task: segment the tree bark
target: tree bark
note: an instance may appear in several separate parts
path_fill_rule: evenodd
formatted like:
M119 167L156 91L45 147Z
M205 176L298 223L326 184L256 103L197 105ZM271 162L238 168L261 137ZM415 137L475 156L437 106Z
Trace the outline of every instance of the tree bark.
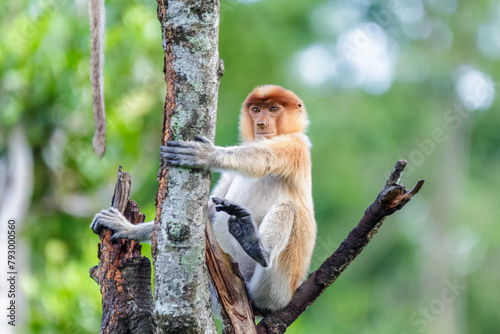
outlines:
M357 226L353 229L335 252L321 265L319 269L312 273L304 283L298 288L289 304L282 309L268 315L257 325L257 334L284 333L288 327L325 291L361 252L371 240L381 226L385 218L403 207L420 189L425 181L420 180L412 191L406 191L405 186L398 184L407 163L405 160L398 161L385 186L376 199L368 208Z
M209 221L206 228L207 239L206 250L206 260L212 281L213 287L216 291L221 310L221 314L223 322L223 334L229 334L237 333L246 334L251 334L256 333L255 319L244 281L239 269L238 264L227 254L222 251L216 240Z
M152 251L155 270L155 317L158 324L157 333L186 333L215 332L215 327L211 313L211 302L208 277L205 261L205 229L210 182L210 173L199 170L191 170L166 166L160 163L159 188L156 199L157 210L155 226L152 241ZM218 51L219 1L200 1L190 0L178 1L158 0L158 16L162 29L165 65L164 70L167 89L164 112L162 145L166 144L167 140L192 140L198 133L214 140L218 89L222 66Z
M90 269L90 276L99 284L102 297L102 306L103 310L100 333L110 333L114 334L129 333L141 333L146 334L153 333L153 300L151 292L151 267L149 259L141 256L141 245L137 241L122 239L111 240L112 231L103 227L99 235L101 241L98 246L99 265ZM130 201L131 178L129 174L122 171L122 166L120 166L112 202L112 206L122 212L127 220L136 224L144 221L145 216L139 212L139 207L134 201Z

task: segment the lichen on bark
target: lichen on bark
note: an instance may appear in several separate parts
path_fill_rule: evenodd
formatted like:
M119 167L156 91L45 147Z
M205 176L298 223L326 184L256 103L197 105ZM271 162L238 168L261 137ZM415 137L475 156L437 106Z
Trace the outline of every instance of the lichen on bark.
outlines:
M158 326L158 333L176 332L185 333L216 332L211 313L211 302L207 271L205 263L205 229L210 182L210 173L199 170L191 170L168 166L161 164L158 177L160 183L157 198L157 212L152 247L155 270L155 315ZM165 103L162 144L166 144L166 140L192 140L195 135L201 134L213 140L215 135L215 123L220 70L220 62L218 50L219 1L174 1L158 0L158 17L161 24L165 57L165 77L167 88Z

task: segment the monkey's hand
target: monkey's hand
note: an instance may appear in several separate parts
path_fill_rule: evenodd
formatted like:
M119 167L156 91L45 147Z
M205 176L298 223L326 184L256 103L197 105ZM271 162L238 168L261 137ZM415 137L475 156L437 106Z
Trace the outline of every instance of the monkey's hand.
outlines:
M205 137L201 136L196 136L194 141L181 142L173 141L168 141L166 146L161 146L160 156L169 165L190 167L193 168L206 168L210 167L211 158L217 148L212 143L212 142Z
M107 228L113 230L114 232L110 239L121 238L126 238L125 234L129 229L132 224L126 220L126 218L116 209L111 207L107 210L102 210L100 213L96 214L90 226L94 233L98 234L102 228Z
M223 211L230 215L228 222L229 231L240 244L244 251L257 262L264 267L269 266L269 253L265 250L259 237L257 236L250 212L238 205L227 200L216 197L212 197L212 201L216 204L215 208L217 212Z

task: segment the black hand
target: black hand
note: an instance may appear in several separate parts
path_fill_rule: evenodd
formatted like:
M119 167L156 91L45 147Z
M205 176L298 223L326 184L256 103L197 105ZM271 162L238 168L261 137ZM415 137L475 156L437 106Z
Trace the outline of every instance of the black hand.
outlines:
M229 231L240 244L243 249L247 254L264 267L268 267L269 255L268 253L264 248L261 241L257 235L251 216L250 212L238 205L234 203L224 199L213 197L212 200L216 205L215 209L219 212L224 211L230 215L228 222Z
M205 137L197 135L194 141L181 142L177 141L168 141L166 146L161 146L160 155L161 157L167 164L176 166L199 167L203 167L203 161L199 158L205 155L215 146Z

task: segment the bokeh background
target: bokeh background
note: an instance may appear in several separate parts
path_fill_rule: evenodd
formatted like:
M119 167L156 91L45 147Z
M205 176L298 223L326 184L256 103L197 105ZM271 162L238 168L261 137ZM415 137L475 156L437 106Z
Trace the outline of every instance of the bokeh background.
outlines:
M289 333L498 333L500 326L500 121L498 91L500 48L500 0L415 0L371 1L221 0L220 51L226 70L221 80L216 144L225 146L238 143L237 123L240 104L256 84L280 84L296 92L304 101L310 114L315 208L319 229L312 270L337 248L384 185L385 180L397 159L406 158L410 164L402 182L411 188L420 178L427 184L405 209L389 218L369 246L338 280L290 328ZM101 161L92 153L93 124L89 75L89 35L87 1L39 0L0 1L0 169L1 305L6 305L6 219L16 218L18 237L18 333L97 333L100 325L100 294L96 283L88 277L88 269L97 263L97 237L87 228L94 214L109 205L119 163L133 176L132 196L149 218L153 217L165 85L162 76L163 53L155 0L106 1L107 17L105 79L108 122L106 155ZM2 332L8 334L4 306L0 309ZM151 255L147 245L143 253Z

